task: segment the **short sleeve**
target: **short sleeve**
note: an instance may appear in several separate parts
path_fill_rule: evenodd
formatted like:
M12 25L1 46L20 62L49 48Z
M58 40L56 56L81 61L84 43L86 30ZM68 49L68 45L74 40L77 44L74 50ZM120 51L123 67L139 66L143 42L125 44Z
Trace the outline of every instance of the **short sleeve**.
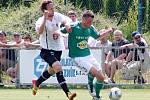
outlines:
M93 25L90 27L91 34L91 38L92 37L95 39L99 38L100 34L99 36L99 33Z
M39 31L39 27L40 27L44 19L42 18L44 17L41 17L36 21L35 25L35 29L37 33Z

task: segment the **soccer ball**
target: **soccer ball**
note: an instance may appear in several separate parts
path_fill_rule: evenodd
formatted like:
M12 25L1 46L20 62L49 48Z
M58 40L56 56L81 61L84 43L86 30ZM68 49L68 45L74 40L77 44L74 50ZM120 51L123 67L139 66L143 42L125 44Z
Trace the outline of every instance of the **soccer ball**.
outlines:
M120 99L122 95L121 90L119 88L115 87L111 88L111 91L109 92L109 96L110 100L120 100Z

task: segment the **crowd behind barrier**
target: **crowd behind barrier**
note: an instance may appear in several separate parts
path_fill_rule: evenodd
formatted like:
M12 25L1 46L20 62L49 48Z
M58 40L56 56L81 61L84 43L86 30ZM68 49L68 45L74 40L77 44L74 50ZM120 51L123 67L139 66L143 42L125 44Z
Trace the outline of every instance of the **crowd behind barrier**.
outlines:
M124 67L120 68L117 68L116 75L115 73L114 78L115 84L113 85L140 85L138 84L146 85L150 85L150 59L149 52L144 54L144 61L136 61L132 60L127 62L127 61L124 62L122 66ZM22 50L31 51L31 50L34 51L38 50L34 48L30 49L24 49L4 48L6 49L2 48L1 47L1 51L3 51L2 55L0 59L0 76L1 84L5 84L3 85L10 84L19 84L21 83L17 82L16 81L18 77L18 81L20 77L18 76L23 73L19 73L19 67L23 67L18 65L20 65L18 58L19 59L25 59L19 57L24 57L19 55L20 53L18 52ZM71 72L69 71L67 71L66 63L62 65L64 66L62 67L66 67L66 69L64 69L65 73L64 77L68 77L67 74L71 76L68 76L74 78L74 75L69 73ZM103 61L105 60L105 56L104 55L102 58L97 61L101 60L102 65L104 65L103 67L103 71L107 77L108 77L105 71L105 64ZM99 56L102 56L101 54L104 54L106 48L108 48L109 47L105 47L103 48L98 48L102 50L100 51L100 55L96 54L97 57L95 58L99 58ZM149 49L149 47L137 47L134 49ZM142 81L142 77L146 81L145 83L139 82L140 78ZM73 83L68 82L71 84L83 84L82 82L80 83L76 82L76 83L71 82ZM85 77L77 77L79 81L80 79L81 78L87 80ZM112 47L114 48L117 50L123 49L118 47ZM26 62L28 62L32 59L26 59ZM68 57L64 56L64 59L68 59ZM92 48L91 50L98 49L96 48ZM52 83L51 82L47 84L53 84L56 82ZM75 65L71 64L72 68L74 68L73 66ZM24 66L30 66L25 64ZM34 67L32 64L30 67ZM72 70L72 73L76 72ZM64 55L67 55L67 52L65 52L66 54ZM25 72L26 73L30 75L29 73ZM27 85L30 85L30 81L29 84ZM63 60L62 63L64 63ZM80 72L79 70L78 74Z
M105 35L101 38L99 38L96 40L90 37L87 42L90 47L93 48L99 48L101 53L94 58L98 58L98 56L102 56L101 59L104 74L115 84L121 84L119 85L128 84L148 84L150 83L149 76L149 71L150 63L149 65L150 60L149 53L149 47L148 45L140 33L136 31L131 33L132 37L132 42L130 42L126 39L124 38L124 34L123 32L119 30L115 30L113 33L113 39L111 42L109 39L109 34ZM20 33L16 32L12 33L11 38L12 40L8 40L8 36L7 35L4 31L0 31L0 48L1 46L0 53L0 85L13 83L20 84L15 80L20 80L20 69L23 66L20 66L20 56L21 58L20 51L23 50L32 49L36 51L37 48L41 48L39 42L39 40L33 41L31 36L28 34L24 34L23 37ZM72 10L68 12L68 17L72 20L72 24L76 24L79 23L77 16L75 11ZM68 47L68 35L62 35L64 39L64 44L67 49ZM102 29L99 31L100 35L104 35L101 33L105 33L107 31L107 27L106 29ZM59 26L63 28L63 24ZM100 54L104 54L103 56ZM29 59L27 58L27 60L31 60Z

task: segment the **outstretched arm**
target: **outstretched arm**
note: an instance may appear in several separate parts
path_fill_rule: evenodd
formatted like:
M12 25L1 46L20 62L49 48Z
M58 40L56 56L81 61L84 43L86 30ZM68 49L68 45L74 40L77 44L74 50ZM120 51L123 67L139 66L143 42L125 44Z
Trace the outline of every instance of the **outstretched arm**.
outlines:
M113 32L113 28L107 28L109 29L105 29L105 31L100 32L99 35L100 35L99 39L103 38L109 34Z

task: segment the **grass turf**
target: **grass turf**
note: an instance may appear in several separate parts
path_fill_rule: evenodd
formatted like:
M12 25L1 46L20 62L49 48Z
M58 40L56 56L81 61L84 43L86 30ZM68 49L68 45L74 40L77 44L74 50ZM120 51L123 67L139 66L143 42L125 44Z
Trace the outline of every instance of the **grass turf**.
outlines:
M0 100L67 100L67 97L66 99L65 95L61 89L41 89L39 90L37 95L35 96L33 96L31 92L32 92L31 89L0 89ZM150 90L148 89L121 89L122 93L122 95L121 100L150 100L150 94L149 96ZM92 99L89 94L87 89L72 89L74 90L70 90L77 93L77 98L74 100L92 100ZM108 95L108 94L110 90L111 89L106 89L102 90L102 91L101 95L103 99L101 100L109 100Z

